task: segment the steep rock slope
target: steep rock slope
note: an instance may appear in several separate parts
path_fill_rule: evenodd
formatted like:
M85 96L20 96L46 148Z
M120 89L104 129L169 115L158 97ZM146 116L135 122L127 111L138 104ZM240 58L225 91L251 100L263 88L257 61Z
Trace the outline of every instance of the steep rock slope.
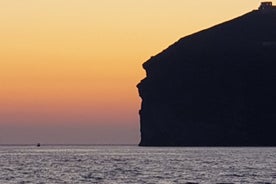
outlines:
M143 66L146 71L147 76L137 85L142 102L140 113L141 141L140 146L276 146L276 24L276 11L265 12L256 10L242 16L183 38L178 41L162 52L146 61Z

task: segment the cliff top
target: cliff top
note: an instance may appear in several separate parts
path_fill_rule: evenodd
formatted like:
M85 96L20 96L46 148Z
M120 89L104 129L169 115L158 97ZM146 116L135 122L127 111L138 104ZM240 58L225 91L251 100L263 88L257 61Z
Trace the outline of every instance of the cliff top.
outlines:
M224 53L234 49L237 51L243 50L244 51L248 48L256 47L257 50L261 45L261 47L269 45L276 45L276 6L273 6L271 2L263 2L259 8L259 10L254 10L241 16L195 33L184 37L179 40L160 53L146 61L143 65L144 68L147 69L153 64L159 61L160 58L169 57L172 61L173 55L179 57L184 57L198 53L205 53L209 52L216 53Z

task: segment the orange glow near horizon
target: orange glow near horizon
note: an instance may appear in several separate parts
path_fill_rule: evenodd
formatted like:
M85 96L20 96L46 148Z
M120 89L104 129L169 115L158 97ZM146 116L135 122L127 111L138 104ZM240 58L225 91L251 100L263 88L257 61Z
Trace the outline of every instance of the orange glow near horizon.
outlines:
M142 63L175 42L181 37L230 19L257 8L260 2L259 0L242 1L223 1L217 0L205 1L201 0L191 1L176 0L172 2L168 0L153 1L143 0L139 1L121 0L117 1L105 0L101 1L81 0L28 0L24 1L16 0L0 1L0 125L9 124L17 125L28 124L36 126L45 125L58 125L68 124L77 126L88 125L106 126L113 125L118 125L118 129L128 126L135 128L136 134L131 137L121 138L127 143L137 143L139 138L139 123L138 112L141 102L135 85L146 76L142 68ZM10 139L0 136L0 144L23 139L19 134L17 138ZM93 139L86 138L86 142L99 143ZM106 143L112 142L112 137L105 142ZM76 132L81 136L82 132ZM113 137L118 135L114 133Z

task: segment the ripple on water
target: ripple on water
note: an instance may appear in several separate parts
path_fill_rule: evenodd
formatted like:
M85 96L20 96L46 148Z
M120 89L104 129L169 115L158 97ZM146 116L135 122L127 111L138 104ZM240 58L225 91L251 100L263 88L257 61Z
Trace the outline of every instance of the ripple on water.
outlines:
M239 183L252 184L275 184L276 176L276 148L150 148L130 147L98 146L82 147L66 146L64 147L46 147L42 149L35 149L31 147L1 147L0 152L0 183L10 184L19 183L105 183L115 184L120 183L132 183L136 184L145 183L170 184L178 183L195 184L199 183L208 184L235 184Z

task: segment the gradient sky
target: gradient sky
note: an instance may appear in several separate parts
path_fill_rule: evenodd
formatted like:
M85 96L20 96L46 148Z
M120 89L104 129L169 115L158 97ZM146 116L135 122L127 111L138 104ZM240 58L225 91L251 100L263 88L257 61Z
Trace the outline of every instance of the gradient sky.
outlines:
M138 112L141 102L135 85L146 75L141 66L147 59L163 50L180 38L184 36L236 17L257 8L261 4L259 0L162 0L35 0L0 0L0 144L33 144L39 142L57 144L69 143L80 144L137 144L139 140L139 119Z

